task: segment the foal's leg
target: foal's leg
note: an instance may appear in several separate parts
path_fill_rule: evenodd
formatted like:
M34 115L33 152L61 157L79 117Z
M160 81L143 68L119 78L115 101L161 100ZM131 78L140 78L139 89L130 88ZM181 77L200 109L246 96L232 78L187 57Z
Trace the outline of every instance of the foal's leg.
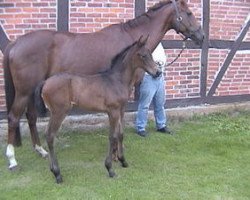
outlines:
M9 168L10 170L14 169L17 165L17 160L16 162L15 156L14 145L16 132L19 128L19 122L21 117L28 102L29 98L28 96L22 96L17 93L15 97L15 99L11 108L8 114L8 143L6 151L6 155L9 161Z
M121 119L119 124L118 139L118 159L121 163L123 168L124 167L128 167L128 164L125 159L123 149L124 149L123 146L123 135L124 119L124 108L122 108L120 112L121 112Z
M48 156L48 152L45 150L44 149L41 145L37 129L36 125L37 119L37 114L34 103L34 99L32 98L29 103L28 105L28 109L27 110L26 115L28 122L30 130L31 137L34 149L44 158Z
M114 152L114 150L117 146L118 142L118 134L119 128L120 114L117 110L113 110L108 114L109 116L110 127L109 144L109 149L108 154L105 161L105 166L108 171L110 177L114 177L115 176L115 172L113 171L112 164L112 156Z
M64 113L60 112L61 113L54 113L56 114L51 113L51 115L50 119L46 136L46 138L49 150L50 165L50 169L51 171L54 175L57 183L61 183L63 181L62 178L56 155L54 151L54 138L62 122L66 115Z

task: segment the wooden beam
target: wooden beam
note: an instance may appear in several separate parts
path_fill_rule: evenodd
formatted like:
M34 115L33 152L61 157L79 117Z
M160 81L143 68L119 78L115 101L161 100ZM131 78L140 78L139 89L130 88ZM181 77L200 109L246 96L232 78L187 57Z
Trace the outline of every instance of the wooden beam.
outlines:
M210 40L209 43L209 48L222 49L231 49L235 41L225 40ZM240 45L238 50L250 50L250 42L242 42L241 45Z
M69 0L57 0L57 30L60 31L69 31Z
M146 1L144 0L135 0L135 17L142 15L146 10Z
M207 78L208 60L209 42L209 37L210 11L210 0L203 0L203 19L202 23L203 25L203 29L205 36L202 47L201 59L201 63L200 80L200 95L203 99L204 98L206 97L207 85Z
M217 40L213 39L208 41L209 45L209 48L220 49L231 49L233 44L236 41L226 40ZM167 49L182 49L183 43L183 41L181 40L163 40L162 43L164 48ZM201 49L201 47L197 45L193 42L191 40L187 40L189 41L186 41L186 48L189 49ZM245 41L247 42L242 42L238 50L250 50L250 42L249 42Z
M135 0L135 14L134 12L135 17L137 17L143 14L144 12L145 14L146 8L146 1L144 0ZM134 100L137 101L138 101L140 93L139 92L139 86L135 86L134 95ZM135 110L137 109L136 107Z
M7 36L1 24L0 27L0 49L2 52L3 53L6 47L10 41Z
M235 54L239 48L239 47L247 32L249 28L250 24L250 14L249 14L245 23L238 36L236 40L233 44L231 50L226 58L224 63L221 68L217 76L210 89L208 93L208 96L213 96L217 88L223 77L231 62Z
M206 97L205 100L201 97L190 98L180 99L168 99L165 104L167 109L171 108L184 107L201 105L205 103L208 104L212 105L224 103L246 102L249 101L250 101L250 94L243 94L245 95L240 95L222 96L218 96ZM137 110L138 102L131 102L127 104L126 111L129 112Z
M246 95L242 95L222 96L216 96L208 97L205 102L212 105L215 104L227 103L244 102L250 101L250 94L244 94ZM171 108L182 107L192 106L197 105L201 105L203 103L203 98L198 97L196 98L176 99L170 99L166 101L167 109ZM126 112L133 112L137 110L138 102L131 102L127 104L126 108ZM79 109L74 109L68 114L71 115L79 115L88 114L91 112L87 112ZM7 118L7 114L6 111L0 111L0 120L5 119Z

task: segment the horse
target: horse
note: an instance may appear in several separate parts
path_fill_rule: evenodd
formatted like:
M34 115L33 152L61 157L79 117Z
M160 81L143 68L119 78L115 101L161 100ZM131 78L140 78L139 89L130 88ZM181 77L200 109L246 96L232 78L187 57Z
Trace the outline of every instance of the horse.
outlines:
M128 167L128 163L127 163L123 153L123 126L125 106L129 96L138 67L139 68L144 70L154 77L160 76L161 72L157 67L153 60L150 50L145 47L147 39L143 40L141 36L139 40L126 48L113 58L110 69L104 72L93 75L80 76L75 74L63 73L56 74L40 84L36 90L35 96L38 107L42 111L47 109L43 106L38 106L45 104L50 112L50 116L49 123L46 134L46 140L48 145L50 161L50 168L54 175L57 183L61 183L62 181L60 170L54 149L54 138L62 122L73 106L84 109L88 111L103 112L108 114L110 126L109 145L109 150L105 161L105 165L110 177L114 177L115 173L112 167L112 160L113 152L117 151L118 160L121 162L122 167Z
M189 8L185 0L166 0L156 4L145 13L124 23L110 25L97 32L89 33L80 33L60 32L49 30L42 30L31 32L19 37L16 41L11 42L5 49L3 61L4 71L6 100L8 119L8 144L5 152L9 162L9 169L15 169L17 162L15 156L14 146L21 146L21 141L19 123L21 117L25 111L29 127L33 146L36 151L44 157L48 154L41 145L36 125L37 117L37 113L34 104L34 91L38 84L42 81L57 73L64 72L72 73L82 75L91 75L108 69L111 63L111 59L119 52L127 46L133 44L141 35L145 36L150 35L149 39L147 43L147 47L152 52L164 36L168 30L173 29L178 33L180 33L186 38L190 38L198 44L202 43L204 36L203 32L195 17ZM138 71L138 80L142 77L143 73Z

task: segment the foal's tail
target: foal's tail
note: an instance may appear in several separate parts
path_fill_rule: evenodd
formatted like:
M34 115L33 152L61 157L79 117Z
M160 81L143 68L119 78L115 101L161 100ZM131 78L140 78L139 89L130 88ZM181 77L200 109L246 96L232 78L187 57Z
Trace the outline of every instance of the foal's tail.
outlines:
M45 81L44 81L40 83L39 83L35 90L35 96L34 94L35 100L35 106L37 110L40 117L45 117L47 113L47 110L42 97L41 95L42 89L44 85Z

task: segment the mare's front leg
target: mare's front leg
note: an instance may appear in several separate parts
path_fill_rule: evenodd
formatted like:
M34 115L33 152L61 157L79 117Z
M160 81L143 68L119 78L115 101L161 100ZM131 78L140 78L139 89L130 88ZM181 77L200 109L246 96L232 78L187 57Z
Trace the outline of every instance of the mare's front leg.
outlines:
M27 110L26 115L28 122L30 130L31 137L32 141L33 147L39 154L40 155L44 158L46 158L48 156L48 152L41 146L40 140L37 129L36 125L37 119L37 114L34 103L34 99L32 98L29 103L28 105L28 109Z
M46 136L46 138L49 150L50 165L50 169L51 171L54 175L57 183L61 183L63 181L62 178L56 155L54 149L54 139L58 130L59 129L62 122L66 115L64 114L66 113L57 112L59 113L51 113L51 115L50 119Z
M117 148L118 142L119 122L120 124L121 118L119 110L117 110L113 109L110 113L108 113L110 125L109 145L109 149L108 154L105 161L105 166L108 171L110 177L114 177L116 175L112 167L112 159L113 155Z
M17 167L17 162L15 158L15 154L14 147L16 131L19 129L19 122L21 117L28 102L29 97L27 96L23 96L16 93L15 99L11 108L8 114L8 143L6 151L6 155L9 161L9 169L11 170Z

